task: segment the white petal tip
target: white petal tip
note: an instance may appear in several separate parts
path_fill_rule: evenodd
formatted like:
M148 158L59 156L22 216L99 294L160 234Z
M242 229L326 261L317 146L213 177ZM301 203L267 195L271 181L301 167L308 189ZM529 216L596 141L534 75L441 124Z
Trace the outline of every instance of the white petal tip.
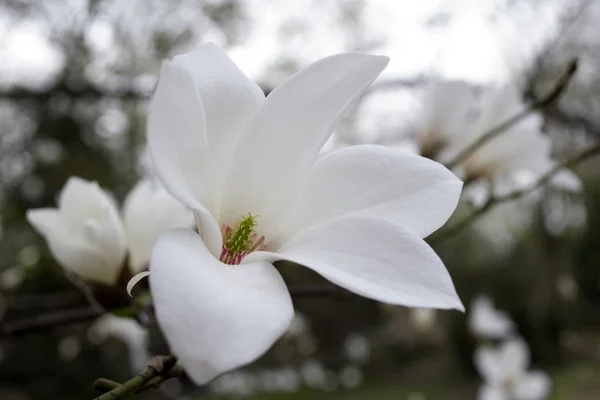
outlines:
M132 292L133 287L141 280L148 276L150 273L149 271L145 271L135 275L135 276L131 278L127 285L126 289L129 296L132 296L131 292Z

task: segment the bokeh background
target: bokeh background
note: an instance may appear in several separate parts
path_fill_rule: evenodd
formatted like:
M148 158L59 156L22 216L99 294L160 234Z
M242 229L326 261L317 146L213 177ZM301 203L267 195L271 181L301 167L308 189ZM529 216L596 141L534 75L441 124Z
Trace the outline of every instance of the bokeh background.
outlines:
M0 398L5 400L94 398L93 381L100 376L123 381L145 365L145 339L165 354L155 328L148 333L138 325L98 319L81 307L85 299L49 254L46 244L25 221L26 209L54 205L57 194L71 174L97 181L121 200L140 176L150 169L144 145L145 111L161 62L209 40L223 46L240 67L267 92L298 69L322 57L343 51L363 51L391 56L389 67L346 117L328 145L332 148L358 143L402 144L411 137L428 82L437 79L461 79L477 85L513 82L521 88L524 100L539 97L576 57L580 65L576 75L559 101L541 110L545 133L553 139L557 159L563 159L600 139L600 2L592 0L484 0L474 1L263 0L1 0L0 7L0 293L2 297L0 324L24 328L0 337ZM589 400L600 396L600 159L592 159L573 167L585 185L580 195L547 190L533 200L521 200L499 206L463 232L434 247L446 264L467 307L477 295L487 294L512 317L532 349L534 366L548 372L553 380L552 399ZM209 388L197 389L184 380L170 382L163 389L141 394L140 399L247 397L255 399L473 399L481 381L472 364L475 342L467 328L467 316L458 312L417 313L356 297L301 296L294 301L300 316L290 331L260 362L229 375ZM324 283L316 274L283 265L281 270L290 285ZM73 323L55 325L43 319L74 309Z

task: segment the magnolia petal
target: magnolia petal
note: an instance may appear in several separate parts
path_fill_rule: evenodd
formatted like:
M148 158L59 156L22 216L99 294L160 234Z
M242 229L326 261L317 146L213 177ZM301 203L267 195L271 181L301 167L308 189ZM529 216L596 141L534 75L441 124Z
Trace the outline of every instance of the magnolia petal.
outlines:
M310 268L332 282L360 295L387 303L417 307L465 310L457 295L450 277L442 262L433 250L419 237L411 231L381 219L358 216L346 216L322 222L301 232L282 246L275 256Z
M264 102L265 97L262 89L248 78L244 74L238 67L219 47L212 43L206 43L193 52L178 56L173 59L173 63L182 66L192 77L203 104L208 145L210 149L210 167L213 189L216 193L220 193L220 188L232 156L236 143L247 126Z
M158 237L168 229L178 227L186 227L190 228L194 226L194 218L192 212L168 193L158 182L148 179L143 179L137 183L126 197L123 208L123 215L124 225L129 251L129 266L132 272L136 273L146 268L149 261L152 248Z
M514 331L514 323L508 314L495 309L491 299L489 297L481 295L474 300L471 307L469 320L468 322L471 333L478 337L485 338L500 339L505 338Z
M26 217L30 223L45 239L52 254L61 266L75 274L85 281L111 285L115 284L121 270L126 251L123 229L119 216L111 198L94 183L78 178L71 177L61 192L59 199L60 209L48 208L29 210Z
M226 223L233 223L243 212L261 216L260 225L262 232L267 234L279 227L281 216L295 198L320 150L352 101L359 97L387 65L389 58L355 53L347 53L324 58L292 76L270 93L262 107L238 143L226 184L221 219Z
M513 391L513 395L516 400L540 400L546 398L546 397L550 391L551 385L551 379L546 373L539 371L532 371L522 376L516 383Z
M190 208L212 210L214 201L210 186L206 183L209 175L208 147L205 122L204 109L194 81L184 68L166 60L162 66L156 89L149 106L147 125L147 138L150 151L157 175L170 193Z
M565 168L556 173L556 175L552 178L551 183L554 187L567 191L575 193L581 192L583 187L581 180L577 174L570 170Z
M66 233L64 221L62 219L59 210L54 208L42 208L36 209L28 210L26 214L27 221L47 240L52 237L63 237Z
M237 266L223 264L208 251L198 234L190 230L175 229L168 232L159 239L152 253L150 283L157 318L172 351L193 381L201 386L224 372L252 362L263 354L288 329L293 317L293 306L285 283L275 268L269 263L259 262Z
M455 175L439 163L407 152L374 145L354 146L333 152L319 159L315 164L311 172L307 187L286 233L288 237L315 223L342 215L360 215L382 218L399 225L423 237L427 236L445 223L456 208L461 193L462 183Z
M125 235L117 204L114 198L101 188L97 182L91 182L75 176L71 176L59 194L58 204L64 228L74 234L81 235L86 230L85 225L92 221L95 226L91 235L86 235L89 246L100 249L109 263L120 263L126 252ZM81 238L71 238L67 240L77 240Z
M201 223L203 237L212 253L218 256L221 250L222 242L220 227L213 216L216 215L216 192L211 188L209 172L209 153L203 105L192 76L181 66L170 62L164 62L161 71L157 87L149 108L147 135L149 147L157 175L167 190L177 199L193 209Z
M486 383L493 385L501 385L505 377L505 370L504 370L497 350L489 346L482 346L475 351L474 358L474 363L477 370Z
M126 287L127 295L132 296L131 292L137 283L138 283L143 279L150 275L150 271L144 271L138 273L129 280Z
M503 370L517 374L524 373L528 368L530 361L530 354L528 345L522 338L516 338L502 344L499 350L502 356L501 362Z
M48 246L54 258L66 269L74 273L85 282L93 282L111 286L116 284L121 272L123 259L116 262L106 257L99 249L90 247L86 244L65 238L57 238L47 239Z
M102 213L102 219L110 218L112 223L120 223L118 207L114 199L108 193L101 189L97 182L93 182L74 176L70 176L61 191L58 198L58 207L65 218L66 223L78 224L82 221L97 213Z
M511 400L506 392L501 386L483 385L478 392L477 396L477 400Z

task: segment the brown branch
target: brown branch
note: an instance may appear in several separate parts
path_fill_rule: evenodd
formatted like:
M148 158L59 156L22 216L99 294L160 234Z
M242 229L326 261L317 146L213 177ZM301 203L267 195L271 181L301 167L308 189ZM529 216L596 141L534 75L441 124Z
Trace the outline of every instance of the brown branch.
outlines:
M37 332L58 327L82 322L91 321L104 314L103 310L99 310L92 307L80 307L82 308L69 309L40 314L35 316L19 319L15 321L6 321L0 324L0 336L7 336L20 335L33 332ZM352 293L330 284L310 284L306 285L297 285L289 288L291 296L295 298L322 297L341 299L351 297ZM38 301L43 300L46 296L35 296L26 300L20 307L25 308L33 307ZM57 304L63 302L67 303L76 298L69 293L61 295L56 295L55 299ZM79 298L82 299L81 293Z
M452 169L469 157L472 153L526 117L535 110L549 105L557 100L564 91L577 70L577 60L572 60L564 74L560 77L552 90L545 96L535 101L523 110L517 114L493 128L485 133L469 145L463 150L453 159L446 164L447 168Z
M155 356L149 361L146 369L136 376L122 384L102 378L98 379L94 384L95 389L111 389L94 400L112 400L124 398L147 389L156 387L166 380L178 376L182 376L184 372L181 367L176 365L176 358L172 355L168 356Z
M164 381L177 377L181 377L185 375L185 371L181 365L176 364L168 371L163 372L161 375L153 377L133 393L137 394L150 389L158 388ZM115 389L123 384L106 378L98 378L94 383L94 389L102 393L105 393Z
M7 302L6 308L6 312L26 311L44 309L54 309L77 305L78 306L82 306L86 304L86 299L82 293L78 291L67 291L69 292L54 293L50 294L22 296L10 298Z
M77 88L69 86L63 83L60 83L42 90L38 90L21 88L14 88L0 91L0 99L20 100L42 102L46 102L53 98L62 96L78 98L94 99L113 98L125 100L142 100L150 97L146 93L129 88L125 88L116 90L109 90L88 85Z
M562 163L558 164L546 173L532 185L523 189L511 192L507 194L499 196L491 195L483 205L475 211L447 229L442 231L442 235L432 237L429 241L432 244L436 243L453 236L465 229L489 210L499 204L517 199L543 186L552 180L559 171L565 168L579 163L595 155L600 154L600 142L584 151Z
M102 315L102 312L89 307L74 309L55 312L22 319L12 322L6 322L0 325L0 336L17 335L26 333L39 331L60 326L92 320Z

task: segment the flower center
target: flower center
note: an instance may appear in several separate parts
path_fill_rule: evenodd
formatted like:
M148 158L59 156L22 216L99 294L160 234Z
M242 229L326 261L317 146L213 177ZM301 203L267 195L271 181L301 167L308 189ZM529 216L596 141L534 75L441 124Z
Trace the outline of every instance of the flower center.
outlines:
M233 227L223 224L221 228L223 239L223 244L220 259L221 262L232 265L239 265L244 257L248 254L254 251L262 251L267 250L264 236L259 237L255 231L257 216L249 214L240 218Z

